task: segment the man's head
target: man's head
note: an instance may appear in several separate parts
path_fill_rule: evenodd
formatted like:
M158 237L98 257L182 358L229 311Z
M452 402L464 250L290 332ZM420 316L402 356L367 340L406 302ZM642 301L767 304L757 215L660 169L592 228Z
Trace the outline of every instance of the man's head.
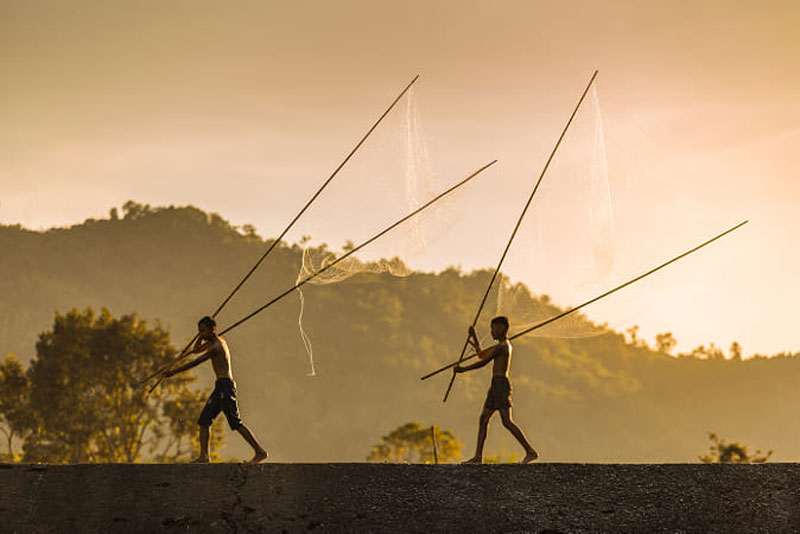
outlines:
M216 322L210 316L206 316L198 321L198 330L200 338L205 340L212 339L215 333L216 327Z
M491 326L491 334L494 339L500 340L506 338L509 327L509 322L507 317L503 316L497 316L492 319L490 324Z

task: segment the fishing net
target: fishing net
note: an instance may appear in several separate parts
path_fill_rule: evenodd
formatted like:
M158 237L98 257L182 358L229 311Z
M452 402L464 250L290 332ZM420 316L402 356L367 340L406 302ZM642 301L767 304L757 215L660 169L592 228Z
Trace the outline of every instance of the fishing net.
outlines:
M321 199L303 224L305 235L301 241L304 246L297 281L303 281L334 262L353 247L422 205L454 184L460 177L438 175L433 171L426 144L416 92L413 88L406 94L400 113L387 117L386 121L342 172L325 199ZM459 216L458 207L461 189L453 193L352 256L348 257L309 281L315 285L339 283L357 274L389 274L398 278L412 274L417 259L425 253L432 244L443 238ZM298 288L300 303L298 326L309 360L310 376L316 374L312 341L304 326L306 295ZM341 249L331 248L327 241L346 240Z
M579 111L549 169L513 243L494 288L495 314L509 317L512 334L550 318L606 288L615 274L614 212L603 117L597 92L593 85ZM535 331L531 335L568 338L599 335L605 331L604 325L596 324L580 313L575 313Z

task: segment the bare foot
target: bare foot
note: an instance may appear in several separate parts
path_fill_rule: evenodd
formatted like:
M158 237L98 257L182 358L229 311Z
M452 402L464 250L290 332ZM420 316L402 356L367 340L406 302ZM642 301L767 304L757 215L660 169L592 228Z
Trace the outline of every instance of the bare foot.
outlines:
M480 456L474 456L474 457L470 459L463 462L461 463L464 464L482 464L482 457Z
M538 453L534 450L532 448L532 450L528 452L524 458L519 462L522 464L527 464L535 460L539 457Z
M245 463L252 464L257 464L263 461L268 458L268 454L265 450L261 449L263 450L256 452L254 456L250 461L249 461Z
M201 456L188 463L196 464L209 463L210 463L209 457L205 457Z

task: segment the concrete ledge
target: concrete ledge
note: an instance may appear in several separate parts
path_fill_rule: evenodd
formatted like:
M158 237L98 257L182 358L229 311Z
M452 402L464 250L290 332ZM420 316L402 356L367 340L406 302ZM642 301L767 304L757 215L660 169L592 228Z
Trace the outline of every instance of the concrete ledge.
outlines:
M674 464L650 465L561 464L461 466L376 464L146 465L107 464L62 466L0 464L0 532L310 532L615 532L800 532L800 464L736 465Z

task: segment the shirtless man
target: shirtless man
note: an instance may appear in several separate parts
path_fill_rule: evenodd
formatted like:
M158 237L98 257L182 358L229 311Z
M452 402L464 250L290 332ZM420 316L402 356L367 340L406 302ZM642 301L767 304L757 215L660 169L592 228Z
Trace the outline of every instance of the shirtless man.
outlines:
M199 417L200 456L191 463L206 463L210 462L209 449L210 426L218 414L223 411L232 430L238 431L254 450L254 457L247 463L259 463L267 458L268 454L258 442L249 428L245 426L240 418L236 398L236 389L231 370L229 349L225 340L216 334L216 322L206 315L198 323L199 337L193 349L188 354L201 354L198 358L184 365L165 372L165 376L169 377L192 368L209 359L210 359L217 378L214 388Z
M469 330L469 341L476 351L480 361L474 364L463 367L459 365L454 368L454 373L460 373L480 368L493 362L493 373L491 385L482 411L479 418L479 426L475 456L463 463L472 464L481 464L483 459L483 450L487 434L489 422L495 411L499 411L504 425L525 449L526 455L520 463L526 464L538 459L538 454L529 443L521 430L513 420L511 414L511 384L509 378L510 361L512 352L512 347L507 337L509 326L508 318L501 316L491 319L491 335L499 343L491 347L482 350L473 326Z

